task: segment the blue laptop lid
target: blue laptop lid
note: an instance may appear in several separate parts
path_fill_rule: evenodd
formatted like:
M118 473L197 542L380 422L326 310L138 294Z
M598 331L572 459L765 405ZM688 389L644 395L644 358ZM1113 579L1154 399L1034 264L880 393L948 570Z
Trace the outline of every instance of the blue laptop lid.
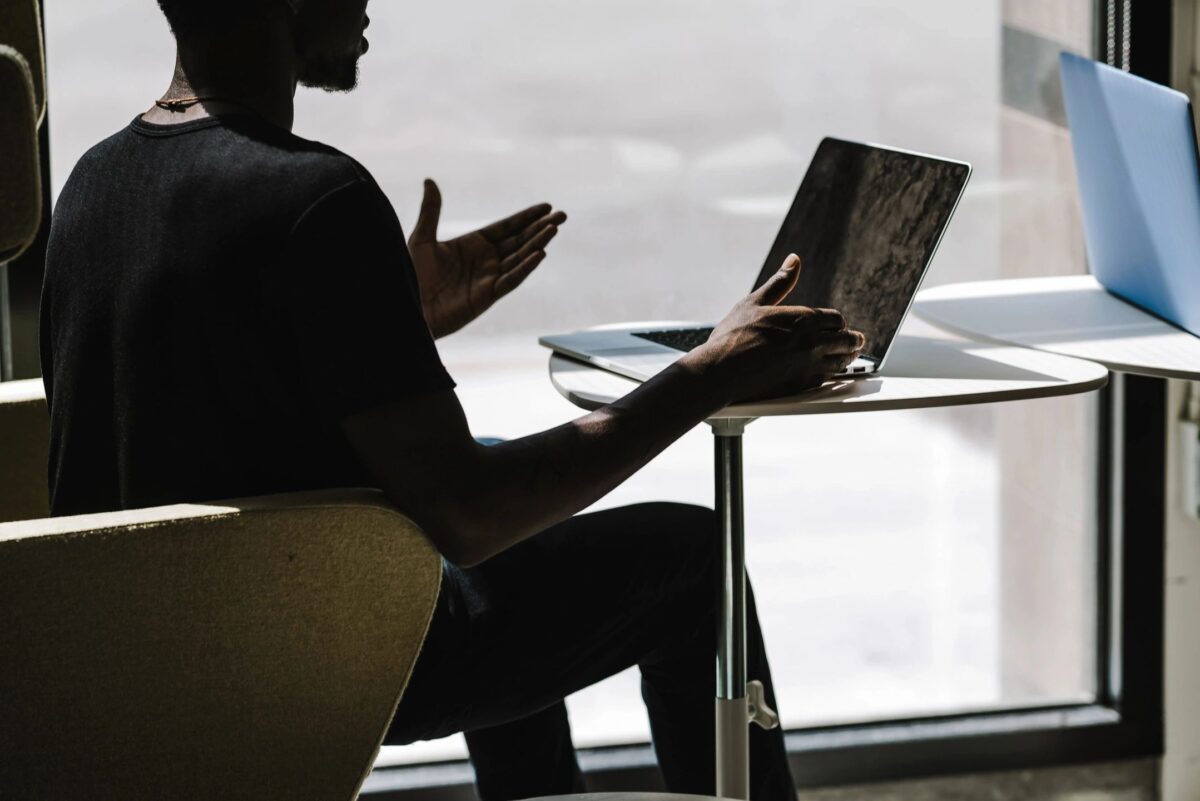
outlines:
M1200 336L1200 173L1190 104L1186 95L1094 61L1063 52L1060 58L1062 82L1074 151L1091 273L1107 290L1187 330Z

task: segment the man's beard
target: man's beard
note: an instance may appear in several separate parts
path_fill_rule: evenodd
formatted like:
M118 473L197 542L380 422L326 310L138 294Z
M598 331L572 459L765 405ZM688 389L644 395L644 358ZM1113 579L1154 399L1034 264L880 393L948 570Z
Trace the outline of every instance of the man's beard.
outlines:
M356 88L358 81L358 63L360 56L356 54L335 59L331 58L315 57L306 59L299 77L299 82L302 86L324 90L330 92L349 92Z

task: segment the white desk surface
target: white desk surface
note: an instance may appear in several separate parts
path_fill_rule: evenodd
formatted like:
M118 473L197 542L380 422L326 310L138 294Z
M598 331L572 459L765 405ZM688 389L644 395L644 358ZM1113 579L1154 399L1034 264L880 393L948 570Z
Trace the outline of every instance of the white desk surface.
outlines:
M1200 339L1109 294L1091 275L998 280L947 285L920 292L913 310L920 318L946 330L977 339L1017 345L1098 362L1115 371L1155 377L1191 380L1200 379Z
M923 408L998 402L1078 394L1101 388L1107 383L1108 371L1100 365L1025 348L904 334L903 329L881 375L835 383L789 398L731 406L715 415L712 419L744 419L773 416ZM556 389L569 401L584 409L596 409L628 393L637 386L637 382L556 354L550 357L550 378Z

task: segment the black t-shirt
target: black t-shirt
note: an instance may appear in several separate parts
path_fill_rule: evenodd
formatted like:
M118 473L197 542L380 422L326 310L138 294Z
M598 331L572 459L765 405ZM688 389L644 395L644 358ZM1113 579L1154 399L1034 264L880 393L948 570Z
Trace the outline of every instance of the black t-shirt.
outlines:
M63 515L340 486L372 485L338 425L347 416L384 403L452 387L422 314L417 282L401 226L389 202L363 167L332 148L304 140L249 116L227 116L171 126L151 125L139 119L83 156L60 195L53 217L42 303L42 362L51 417L50 482L53 514Z

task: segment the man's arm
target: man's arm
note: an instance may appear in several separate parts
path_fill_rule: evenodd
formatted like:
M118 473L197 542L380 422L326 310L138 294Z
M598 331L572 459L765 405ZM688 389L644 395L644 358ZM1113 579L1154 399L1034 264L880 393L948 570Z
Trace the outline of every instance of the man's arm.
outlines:
M452 391L442 391L372 409L347 418L342 425L354 449L394 503L422 526L445 557L461 565L474 565L578 512L612 490L696 424L734 400L792 392L821 383L855 358L865 343L860 333L845 330L845 322L837 312L774 305L791 290L799 276L799 260L792 256L774 278L735 307L706 344L613 404L557 428L491 447L480 446L472 439L463 410Z
M686 431L723 405L704 377L684 366L673 366L616 403L556 428L487 448L473 439L455 392L445 391L382 407L350 417L343 426L353 446L394 503L417 521L448 560L466 566L476 564L590 505L616 487Z

